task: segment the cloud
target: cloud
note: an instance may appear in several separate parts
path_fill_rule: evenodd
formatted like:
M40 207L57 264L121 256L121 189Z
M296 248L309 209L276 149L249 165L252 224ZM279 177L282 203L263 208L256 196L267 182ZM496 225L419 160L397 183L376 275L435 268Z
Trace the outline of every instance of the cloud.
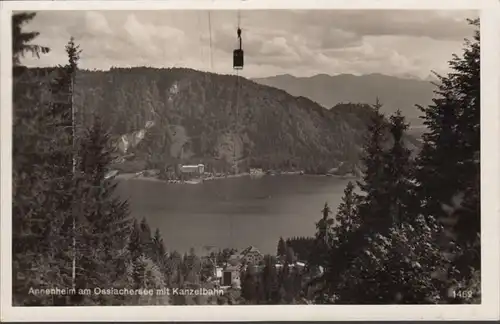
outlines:
M318 26L334 26L339 29L352 33L359 36L383 36L387 35L410 36L426 37L439 40L456 40L461 41L468 33L470 29L465 22L467 18L475 18L479 13L475 11L463 11L458 10L452 11L412 10L333 10L331 11L295 11L299 25Z
M431 69L439 71L445 70L451 54L460 51L464 38L472 36L472 30L465 19L476 17L477 13L469 11L347 10L310 11L290 10L260 11L241 11L241 23L246 66L242 73L249 77L254 77L285 73L297 75L311 75L317 73L380 73L426 77ZM162 67L175 66L184 66L221 73L232 73L232 52L237 46L236 30L238 22L237 12L231 11L189 11L174 10L170 11L41 11L26 28L41 32L37 42L52 48L52 52L39 60L28 58L24 62L29 65L47 65L62 64L66 61L64 46L72 35L83 50L81 67L105 69L114 66L129 66L142 65Z
M90 34L97 35L103 34L108 35L113 35L114 33L110 26L109 27L108 21L105 16L101 13L93 11L89 11L85 13L85 24L86 30L88 30Z

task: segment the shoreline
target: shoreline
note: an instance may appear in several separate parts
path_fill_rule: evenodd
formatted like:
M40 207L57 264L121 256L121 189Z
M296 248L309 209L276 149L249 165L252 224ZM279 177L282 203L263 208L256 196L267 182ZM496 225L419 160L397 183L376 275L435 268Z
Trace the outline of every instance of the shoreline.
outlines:
M159 179L154 176L149 176L139 175L136 173L121 173L114 177L119 180L138 180L149 181L162 182L172 184L197 184L202 183L206 181L212 181L216 180L234 178L238 178L247 176L251 176L250 173L230 174L232 175L220 176L216 177L214 176L203 178L198 178L190 180L180 181L182 180L167 180Z
M320 177L329 177L348 180L359 179L359 177L352 175L345 175L323 174L305 174L300 171L290 171L286 172L282 172L274 174L253 174L246 172L245 173L233 174L222 176L213 176L209 177L183 181L179 180L165 180L159 179L154 176L145 176L141 174L133 173L121 173L115 176L115 179L120 180L137 180L146 181L161 182L171 184L201 184L206 181L213 181L233 178L237 178L248 177L253 178L272 177L279 176L298 175Z

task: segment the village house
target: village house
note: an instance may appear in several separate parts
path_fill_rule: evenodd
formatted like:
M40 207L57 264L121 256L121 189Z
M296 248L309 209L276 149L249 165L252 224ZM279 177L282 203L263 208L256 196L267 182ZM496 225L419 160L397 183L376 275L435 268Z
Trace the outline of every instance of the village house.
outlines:
M259 264L264 259L264 255L256 248L254 246L250 246L244 250L240 253L242 257L241 260L245 262L243 263L250 264Z
M223 272L222 285L227 286L231 285L235 281L240 281L240 272L244 269L243 264L248 265L258 265L264 259L264 255L256 248L252 246L250 246L239 253L231 255L228 260L228 264L225 268Z
M239 265L241 263L243 256L240 254L234 254L228 257L227 263L233 265Z
M232 286L235 282L239 282L240 281L240 277L241 265L228 265L224 270L222 276L222 286Z
M214 270L213 276L210 281L216 285L216 286L220 286L222 284L223 280L223 275L224 271L222 267L215 267Z

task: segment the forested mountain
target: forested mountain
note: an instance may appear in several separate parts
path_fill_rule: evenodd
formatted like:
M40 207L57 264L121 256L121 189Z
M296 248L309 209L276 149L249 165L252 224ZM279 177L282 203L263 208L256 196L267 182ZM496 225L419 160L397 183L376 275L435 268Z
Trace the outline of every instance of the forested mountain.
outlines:
M365 75L340 74L333 76L322 74L309 77L297 77L290 75L280 75L271 77L254 79L258 83L282 89L295 96L303 96L311 99L328 108L333 107L339 103L353 102L358 103L372 103L374 97L378 96L384 104L382 111L387 114L392 114L399 108L412 125L422 125L421 121L418 117L421 113L414 104L425 105L432 103L434 85L428 80L421 80L405 78L400 78L376 73ZM436 77L433 81L437 81Z
M221 171L229 171L236 159L239 171L244 171L251 167L261 167L267 169L289 169L298 168L318 172L323 172L338 165L342 162L356 163L372 108L368 105L342 104L330 111L304 97L295 97L281 90L259 84L241 77L211 74L189 69L159 69L139 67L135 68L113 68L108 71L78 71L76 78L76 103L80 110L88 114L90 109L98 112L116 137L141 130L149 121L149 127L144 133L144 139L129 153L135 153L135 160L147 161L150 167L160 168L179 160L192 163L204 163ZM415 141L409 140L411 146L415 146ZM377 98L373 95L372 102Z

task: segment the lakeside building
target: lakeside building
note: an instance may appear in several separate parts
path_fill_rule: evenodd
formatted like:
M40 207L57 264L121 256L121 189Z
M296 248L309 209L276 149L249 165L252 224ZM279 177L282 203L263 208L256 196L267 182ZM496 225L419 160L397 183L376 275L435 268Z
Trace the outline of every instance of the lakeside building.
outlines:
M200 164L196 165L181 165L179 169L181 173L188 174L195 174L200 175L204 173L205 167L203 164Z
M202 164L198 164L196 165L178 165L178 174L180 179L183 180L187 180L199 178L204 174L205 170L205 166Z

